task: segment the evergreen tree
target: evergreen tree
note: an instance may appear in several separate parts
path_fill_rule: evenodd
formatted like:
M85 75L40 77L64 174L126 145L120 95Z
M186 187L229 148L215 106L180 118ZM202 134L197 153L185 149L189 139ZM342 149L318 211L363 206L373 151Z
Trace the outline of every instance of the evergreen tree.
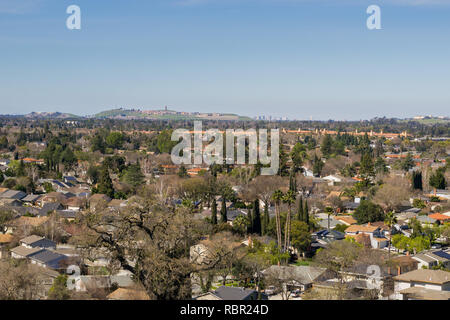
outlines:
M98 193L107 195L111 198L114 198L114 189L111 178L110 179L109 171L107 167L103 167L100 173L98 186L97 189Z
M254 203L254 206L252 220L253 218L252 225L252 232L256 234L261 235L261 221L260 210L259 199L256 199Z
M227 219L227 215L226 200L223 196L222 198L222 206L220 211L221 215L221 221L222 223L226 223L228 221Z
M364 152L361 157L361 161L360 174L366 179L370 177L374 177L375 176L374 167L374 163L371 154L367 152Z
M386 173L390 170L387 167L385 160L381 157L377 157L377 158L374 164L374 169L376 173Z
M289 179L289 190L290 190L296 193L297 191L297 185L295 175L295 171L292 169L291 168Z
M310 227L309 222L309 210L307 201L305 201L305 205L303 211L303 218L304 216L303 221L308 225L308 229Z
M321 146L321 150L323 155L327 158L331 155L332 151L333 140L331 136L327 134L326 134L323 139Z
M187 169L182 165L179 170L178 172L178 176L181 178L185 178L189 176L187 172Z
M288 170L287 163L288 157L284 150L283 146L284 145L280 143L279 150L279 166L278 175L283 176L287 176L288 174Z
M447 185L446 182L445 177L443 173L443 170L440 168L434 173L430 176L429 181L430 186L431 186L437 189L445 189Z
M134 188L136 188L144 183L144 179L145 177L142 172L141 169L139 162L135 164L129 165L125 172L123 176L123 181L130 185Z
M75 164L77 160L75 155L72 150L68 147L61 153L60 159L61 157L61 162L65 167L66 170L70 170Z
M268 227L270 223L270 221L269 208L267 202L264 207L264 214L262 226L262 232L264 235L267 234Z
M418 171L413 171L412 176L412 184L414 189L423 190L423 183L422 176L422 172Z
M23 161L24 160L20 160L19 162L15 173L17 177L21 177L26 175L25 170L25 165Z
M302 221L304 221L304 212L303 203L303 199L304 198L300 197L299 201L297 217L297 220Z
M313 175L317 177L320 176L321 172L323 168L324 164L320 158L319 158L316 153L314 156L313 163Z
M406 157L402 162L401 164L401 168L406 172L408 172L410 169L414 167L414 161L412 156L411 153L408 153Z
M51 300L67 300L70 298L71 294L70 290L67 287L67 280L68 276L63 274L57 277L54 281L52 286L49 290L48 294L48 298Z
M212 214L211 219L211 223L215 225L217 224L217 205L215 197L212 202L212 210L211 208Z

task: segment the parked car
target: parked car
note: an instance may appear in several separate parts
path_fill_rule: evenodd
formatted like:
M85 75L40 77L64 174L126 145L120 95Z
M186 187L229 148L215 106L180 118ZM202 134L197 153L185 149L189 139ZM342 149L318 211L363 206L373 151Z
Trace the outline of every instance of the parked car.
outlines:
M301 293L301 290L299 289L297 289L293 291L292 290L291 295L293 297L300 297Z
M442 248L442 245L440 244L436 244L438 243L434 244L431 246L431 249L438 249Z
M273 295L277 292L275 292L275 288L274 286L270 286L266 289L265 290L265 294L269 295Z

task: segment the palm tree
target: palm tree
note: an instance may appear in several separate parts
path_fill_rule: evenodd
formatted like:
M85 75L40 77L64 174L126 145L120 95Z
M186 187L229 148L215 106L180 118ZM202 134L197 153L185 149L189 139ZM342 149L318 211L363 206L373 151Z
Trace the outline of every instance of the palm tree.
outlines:
M385 219L384 222L389 228L389 245L388 256L388 260L390 260L390 255L391 243L392 235L391 237L392 229L393 225L397 223L397 219L394 214L393 212L389 212L385 215Z
M288 204L288 212L286 220L285 229L285 230L284 251L288 250L290 243L291 220L292 211L291 213L292 204L295 203L296 198L295 193L294 191L290 190L284 195L283 200L283 202Z
M280 211L280 204L282 200L284 195L282 191L278 189L273 193L272 198L275 202L276 222L277 234L278 246L281 250L281 230Z

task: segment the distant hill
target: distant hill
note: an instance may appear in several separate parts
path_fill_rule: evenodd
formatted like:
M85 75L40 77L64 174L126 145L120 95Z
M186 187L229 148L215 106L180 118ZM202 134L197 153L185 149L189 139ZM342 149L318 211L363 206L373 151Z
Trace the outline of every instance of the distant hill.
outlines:
M450 123L450 118L445 116L433 117L435 116L415 116L417 117L400 120L402 122L417 122L424 125L447 124Z
M89 117L92 118L103 119L107 118L112 119L143 119L166 120L239 120L246 121L251 120L251 118L242 116L235 114L213 113L187 112L183 112L165 109L163 110L147 110L125 109L121 108L119 109L114 109L101 112Z
M80 116L74 115L75 114L56 112L32 112L28 114L23 117L35 119L57 119L76 118L80 118Z
M170 110L166 109L162 110L142 110L118 108L116 109L106 110L90 116L78 116L70 113L54 112L34 112L24 115L0 115L6 117L24 117L30 119L118 119L129 120L138 119L161 120L236 120L245 121L252 120L251 118L242 116L236 114L187 112Z

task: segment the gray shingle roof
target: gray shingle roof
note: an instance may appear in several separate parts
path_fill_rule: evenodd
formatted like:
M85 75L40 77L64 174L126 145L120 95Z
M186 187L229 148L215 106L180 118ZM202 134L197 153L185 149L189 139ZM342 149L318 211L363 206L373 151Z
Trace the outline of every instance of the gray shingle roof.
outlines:
M246 298L255 292L257 291L254 291L256 290L237 287L231 287L221 286L214 291L214 294L223 300L246 300Z
M55 269L60 267L59 262L60 264L60 261L66 258L66 256L45 249L29 256L30 259L40 263L42 263L50 267Z
M22 199L22 201L27 202L33 202L40 198L42 196L40 195L30 194L28 195Z
M24 246L19 246L12 249L11 248L11 252L21 256L23 257L27 257L43 250L42 248L28 248Z
M8 190L0 195L0 198L15 199L20 200L26 197L27 195L26 193L22 191L12 190Z
M49 212L52 212L59 209L62 209L62 205L58 202L53 202L55 203L46 203L39 212L38 215L41 216L47 216Z
M436 284L444 284L450 282L450 273L442 270L419 269L413 271L402 274L395 277L394 276L394 280L399 281L404 281L411 282L409 281L422 282Z
M23 243L25 244L30 245L31 245L36 242L45 238L35 235L31 235L29 236L24 238L19 241Z

